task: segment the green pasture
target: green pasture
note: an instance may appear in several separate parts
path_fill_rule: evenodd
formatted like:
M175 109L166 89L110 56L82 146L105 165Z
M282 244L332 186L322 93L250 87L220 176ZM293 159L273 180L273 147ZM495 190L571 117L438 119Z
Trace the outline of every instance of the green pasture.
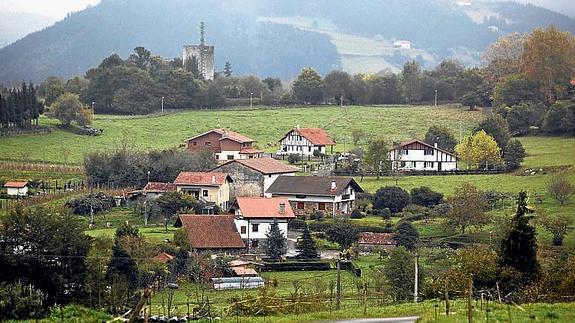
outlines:
M258 146L269 152L277 151L277 142L285 133L298 124L303 127L323 127L339 142L335 150L342 151L352 145L351 133L355 129L363 129L368 137L381 136L388 140L400 140L422 137L432 124L448 126L458 137L460 130L465 134L484 117L482 113L469 111L455 105L435 106L353 106L344 108L333 106L276 108L220 110L196 110L179 112L162 116L143 116L139 117L96 115L93 127L103 129L102 136L85 136L59 130L47 135L38 135L7 137L0 138L0 159L52 163L81 164L85 153L93 151L111 149L122 142L128 142L139 149L160 149L179 146L187 138L218 126L230 128L258 141ZM41 125L55 125L56 121L43 117L39 120Z

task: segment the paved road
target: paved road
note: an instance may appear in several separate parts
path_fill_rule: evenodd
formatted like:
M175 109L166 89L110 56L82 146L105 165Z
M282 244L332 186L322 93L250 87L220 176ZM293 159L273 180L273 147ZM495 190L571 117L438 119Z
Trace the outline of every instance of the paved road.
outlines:
M380 318L358 319L340 320L334 321L327 321L325 322L334 323L415 323L420 318L415 316L414 316L413 317L409 317L387 318Z

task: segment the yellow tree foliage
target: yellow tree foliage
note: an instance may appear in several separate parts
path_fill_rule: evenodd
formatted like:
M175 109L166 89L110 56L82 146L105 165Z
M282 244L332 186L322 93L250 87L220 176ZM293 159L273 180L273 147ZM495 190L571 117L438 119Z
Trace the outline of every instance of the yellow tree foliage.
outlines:
M471 136L466 136L461 143L456 146L455 150L459 158L466 163L468 167L478 168L482 167L489 168L489 165L497 164L501 162L501 150L494 138L490 136L482 130Z
M553 26L545 30L541 29L534 30L525 40L523 54L523 72L528 79L539 82L541 91L546 97L549 102L553 102L565 92L572 78L575 74L575 38L570 32L562 32Z

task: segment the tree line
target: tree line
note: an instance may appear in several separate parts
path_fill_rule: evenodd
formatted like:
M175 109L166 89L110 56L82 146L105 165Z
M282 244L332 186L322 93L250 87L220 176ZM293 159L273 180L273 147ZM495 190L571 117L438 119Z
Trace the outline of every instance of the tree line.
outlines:
M40 115L44 113L44 107L36 95L37 89L32 83L22 83L21 87L7 90L8 89L0 89L0 128L22 127L26 127L34 125L38 125L38 119Z

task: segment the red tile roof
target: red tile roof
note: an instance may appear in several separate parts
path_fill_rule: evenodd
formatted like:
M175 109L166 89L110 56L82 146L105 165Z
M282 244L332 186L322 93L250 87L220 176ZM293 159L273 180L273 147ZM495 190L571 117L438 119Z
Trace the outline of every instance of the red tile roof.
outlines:
M244 267L240 267L242 266L238 267L233 267L231 268L232 270L236 276L258 276L258 274L256 270L252 268Z
M180 215L175 225L177 227L182 227L187 231L187 235L192 248L197 249L240 249L246 247L238 232L234 222L234 216L230 215Z
M9 188L22 188L26 187L28 183L26 182L6 182L4 185L4 187Z
M245 266L250 264L249 262L239 259L238 260L234 260L230 261L230 267L232 267Z
M224 184L226 180L232 181L231 177L227 173L207 172L181 172L177 177L173 184L180 185L191 185L214 186L220 186Z
M154 182L149 182L143 189L143 191L152 192L171 192L176 191L176 185L172 183Z
M286 219L295 218L295 215L287 198L275 198L253 197L237 197L236 203L241 213L241 216L245 218L271 218ZM284 206L283 214L280 210L280 206L283 202Z
M240 154L252 154L263 153L263 151L255 148L241 148L240 150Z
M244 143L255 142L255 140L233 131L228 129L221 128L217 128L195 136L187 139L184 141L189 141L203 136L210 133L214 132L220 134L221 136L220 140L225 139L229 139L240 143Z
M286 134L280 141L282 140L293 131L299 135L306 138L310 142L315 145L335 145L335 143L326 131L320 128L295 128Z
M387 233L367 232L361 232L359 236L358 244L383 245L395 245L395 242L392 233Z
M238 163L245 166L264 174L275 174L294 173L299 171L299 168L293 167L269 157L262 158L242 159L232 160L227 162L213 169L212 171L222 167L223 166L232 163Z
M155 260L162 263L166 263L174 259L174 256L171 255L165 252L163 252L153 258Z

